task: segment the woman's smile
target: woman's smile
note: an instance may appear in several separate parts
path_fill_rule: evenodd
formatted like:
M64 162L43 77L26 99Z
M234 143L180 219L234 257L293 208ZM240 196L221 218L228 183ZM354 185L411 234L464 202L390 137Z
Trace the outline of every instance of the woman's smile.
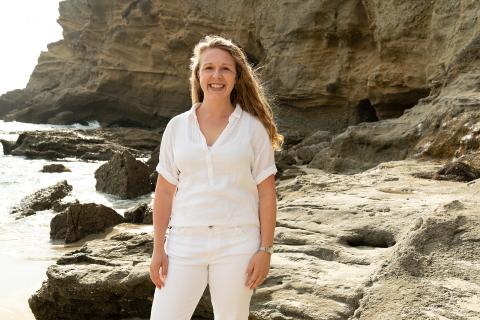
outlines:
M222 89L226 86L222 84L209 84L209 87L215 90Z

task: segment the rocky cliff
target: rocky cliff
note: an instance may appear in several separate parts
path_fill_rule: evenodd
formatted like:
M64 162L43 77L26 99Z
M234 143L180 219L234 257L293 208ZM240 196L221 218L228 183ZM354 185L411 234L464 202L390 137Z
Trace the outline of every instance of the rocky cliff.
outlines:
M479 241L478 180L468 184L417 179L412 174L439 169L437 162L389 161L410 158L452 159L480 152L480 2L469 0L404 1L390 0L195 1L147 0L70 0L59 3L64 39L48 46L48 52L43 52L26 88L0 96L0 115L3 119L33 122L68 123L98 120L105 126L160 128L173 116L189 108L188 65L193 45L206 34L219 34L233 39L245 49L252 64L261 67L262 77L276 102L274 109L281 132L287 137L287 150L276 154L279 169L276 250L268 280L253 298L251 319L456 319L477 319L479 315ZM47 272L48 280L29 302L38 319L76 318L90 318L99 314L104 318L148 317L153 285L147 277L147 261L151 253L151 237L122 235L100 243L91 243L56 262ZM197 317L211 319L210 305L201 303ZM111 246L109 253L97 249ZM353 173L349 177L331 173ZM98 290L91 294L92 283Z
M105 125L114 125L155 127L163 124L172 116L185 110L190 102L188 88L188 64L193 46L203 35L211 33L231 37L244 48L253 64L262 66L263 79L277 101L276 112L280 126L285 133L296 131L307 134L319 129L341 132L348 126L366 121L398 117L432 91L453 80L452 69L457 63L473 58L465 53L475 40L479 30L478 18L480 5L473 1L417 1L343 0L251 1L198 1L124 0L115 1L95 0L68 0L60 3L58 21L63 28L63 40L50 44L47 52L42 52L22 98L3 95L0 99L0 113L4 119L33 122L70 123L96 119ZM12 99L16 105L12 111Z

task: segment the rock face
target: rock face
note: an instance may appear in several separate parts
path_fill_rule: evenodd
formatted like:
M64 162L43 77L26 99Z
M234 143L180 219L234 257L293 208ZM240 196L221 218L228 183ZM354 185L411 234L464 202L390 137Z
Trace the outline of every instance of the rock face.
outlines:
M30 195L23 198L19 204L12 208L11 213L17 215L17 219L34 214L39 211L50 209L54 206L56 202L61 199L68 195L72 190L72 186L68 184L66 180L62 180L54 185L46 188L41 189Z
M80 249L70 252L60 259L56 264L49 267L47 271L48 280L43 283L42 288L29 299L29 304L36 319L42 320L51 319L119 319L137 316L147 318L147 313L153 297L154 285L149 278L149 265L148 258L151 254L153 244L151 236L144 234L139 236L119 234L108 240L91 240Z
M50 227L51 228L50 235L50 239L64 239L66 243L74 242L88 235L105 231L106 228L114 226L124 221L123 217L114 210L106 206L93 203L88 203L86 204L72 204L63 212L57 215L51 220Z
M26 101L31 97L27 89L23 90L17 89L18 90L13 90L6 93L0 96L0 118L11 111L15 110L20 106L25 106Z
M71 172L71 170L62 164L47 164L49 165L44 165L41 171L41 172L50 173L67 172Z
M163 125L174 115L186 110L190 104L188 85L188 63L194 44L205 34L220 34L232 38L244 48L253 64L263 65L263 77L278 102L276 112L283 132L298 130L308 134L319 128L337 132L352 124L400 116L436 87L441 86L446 74L451 71L451 61L476 58L465 52L479 31L477 20L479 6L477 2L428 1L332 0L297 0L286 3L270 0L253 5L250 1L199 3L197 1L125 0L115 2L74 0L60 2L59 10L64 39L49 45L47 52L42 53L23 96L17 93L0 98L0 109L11 110L3 119L36 122L67 123L97 120L106 125L157 127ZM14 111L11 106L13 100L20 101Z
M480 276L478 272L472 272L472 266L478 265L480 253L480 215L478 211L474 212L467 210L459 201L447 205L441 210L437 210L431 214L419 219L413 230L403 239L392 255L390 263L384 266L375 276L372 284L367 290L355 315L352 319L427 319L433 317L445 319L477 319L480 315L480 299L478 295L480 288Z
M150 171L147 165L142 162L135 159L128 151L125 151L120 154L115 154L109 162L103 164L95 171L96 185L96 190L107 193L117 195L124 199L134 198L148 193L151 191L150 182Z
M124 213L125 222L135 223L148 224L153 224L153 212L151 207L149 207L147 203L142 203L137 206L128 210L127 209Z
M409 161L386 163L360 174L345 176L330 174L304 167L305 172L295 178L278 181L278 215L275 239L276 251L273 256L270 273L264 284L259 287L252 298L250 320L330 319L335 320L360 319L425 319L436 315L456 319L475 319L480 317L478 306L478 288L480 281L476 266L480 263L478 240L480 222L478 214L480 183L468 185L457 182L418 179L411 176L411 172L435 170L436 164ZM149 318L154 286L149 278L149 265L152 249L152 234L120 234L107 240L95 240L87 243L80 249L67 254L47 270L48 280L43 283L42 288L30 298L29 303L37 319L119 319L131 317ZM197 308L194 319L214 319L207 290Z
M160 142L160 136L155 133L141 129L127 128L109 128L111 129L71 130L67 129L50 131L34 131L24 132L20 134L15 144L3 140L4 153L19 156L25 156L29 158L35 158L54 159L70 157L74 157L86 160L110 160L113 154L127 150L136 156L140 156L156 147Z
M451 159L479 151L480 143L480 128L478 124L480 120L480 99L477 92L471 92L477 89L464 90L467 88L474 88L480 82L480 61L471 64L471 70L479 70L477 75L452 75L453 80L434 96L425 99L398 119L391 119L374 123L364 123L350 127L333 139L331 145L315 155L308 166L326 170L330 172L353 173L371 168L382 162L416 157L425 158ZM476 47L480 50L480 45Z

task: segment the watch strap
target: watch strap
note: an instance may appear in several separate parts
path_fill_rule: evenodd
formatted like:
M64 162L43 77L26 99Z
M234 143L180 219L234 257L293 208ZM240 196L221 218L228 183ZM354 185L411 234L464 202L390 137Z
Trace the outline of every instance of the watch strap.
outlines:
M271 254L275 251L273 251L273 246L261 246L259 249L259 251L263 251Z

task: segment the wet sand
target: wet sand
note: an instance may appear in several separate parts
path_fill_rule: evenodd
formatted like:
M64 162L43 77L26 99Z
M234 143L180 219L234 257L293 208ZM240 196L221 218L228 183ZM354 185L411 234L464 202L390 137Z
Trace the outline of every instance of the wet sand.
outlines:
M18 248L18 256L16 257L8 254L0 253L0 261L2 261L2 266L0 274L0 282L2 285L2 291L0 291L0 320L36 320L28 304L28 300L30 296L40 289L43 281L47 280L46 273L48 266L56 263L57 259L67 252L80 248L87 241L98 239L109 238L116 234L126 230L130 232L153 232L153 226L147 226L124 223L108 230L104 233L91 235L75 243L66 245L59 242L52 242L52 248L54 255L41 259L21 256L22 248Z

